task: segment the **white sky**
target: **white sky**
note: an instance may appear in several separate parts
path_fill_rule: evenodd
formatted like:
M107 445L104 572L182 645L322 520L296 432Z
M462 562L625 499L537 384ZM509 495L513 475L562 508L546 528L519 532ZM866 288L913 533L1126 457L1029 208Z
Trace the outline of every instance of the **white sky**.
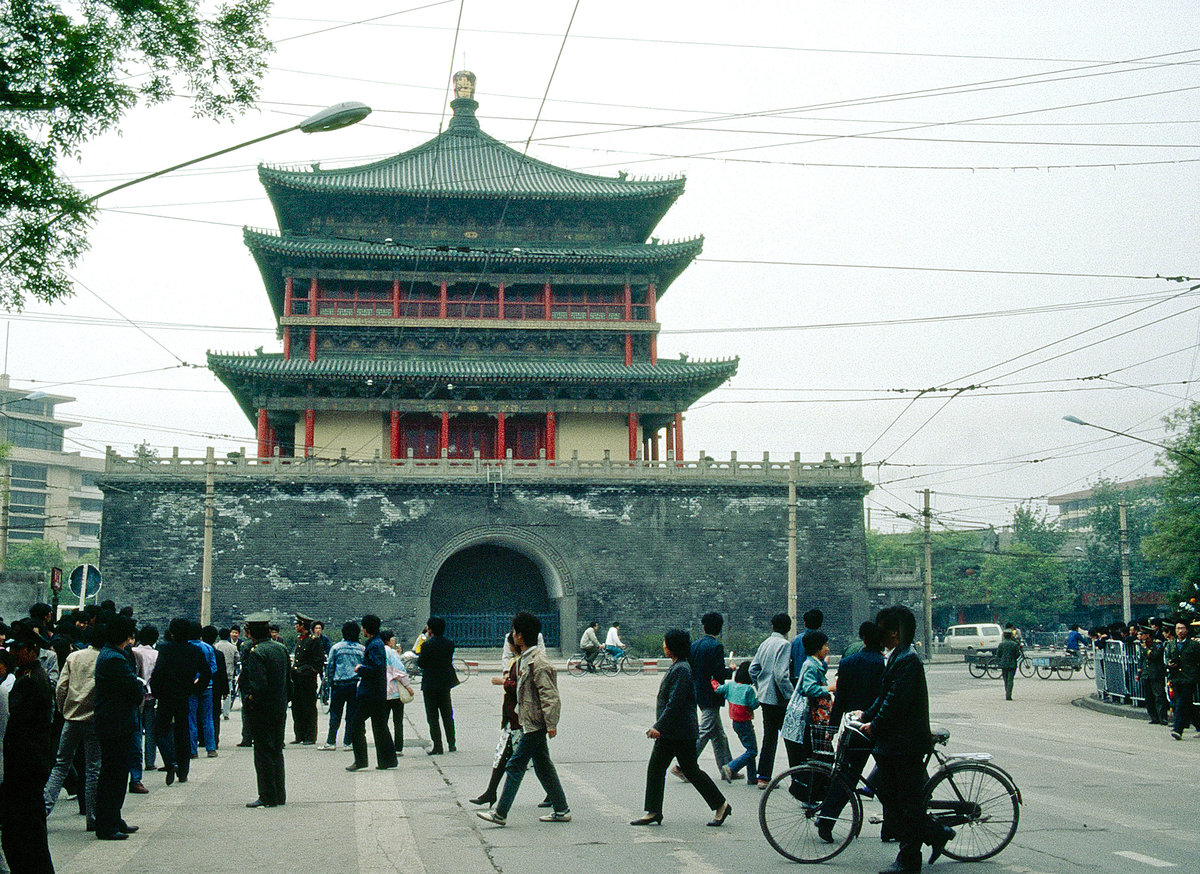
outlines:
M1197 372L1200 294L1184 283L1133 277L1200 276L1195 250L1200 139L1200 26L1200 5L1165 2L754 3L741 12L729 3L581 1L557 70L551 76L572 2L321 3L278 2L270 33L277 42L258 111L224 124L193 119L185 102L131 112L118 134L92 141L69 173L88 192L284 127L332 102L361 99L376 111L358 127L321 135L290 134L107 198L89 252L74 274L84 287L70 300L12 317L7 366L15 384L77 396L59 414L83 422L67 445L91 455L148 442L189 456L253 445L253 427L210 372L175 365L204 363L206 350L280 349L261 279L241 239L241 226L276 227L253 167L259 162L355 164L408 150L437 134L453 69L474 70L483 129L499 138L557 165L596 173L687 174L687 190L655 233L663 239L704 234L705 252L661 301L660 356L741 357L737 378L696 405L685 419L686 454L819 458L866 452L875 529L907 528L890 511L910 512L927 486L940 522L955 528L1008 521L1016 500L1080 489L1100 475L1123 479L1154 472L1154 448L1062 422L1063 414L1162 440L1161 415L1188 401ZM921 398L891 390L989 385L986 389ZM106 305L136 321L172 325L135 331ZM946 320L946 316L998 312L995 317ZM549 82L549 96L535 129L533 121Z

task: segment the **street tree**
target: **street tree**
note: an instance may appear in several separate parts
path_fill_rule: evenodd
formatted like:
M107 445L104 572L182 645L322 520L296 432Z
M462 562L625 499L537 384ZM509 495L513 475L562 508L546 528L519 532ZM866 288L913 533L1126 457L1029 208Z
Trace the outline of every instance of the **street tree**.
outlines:
M1006 551L986 557L980 576L980 584L987 594L991 604L1004 621L1013 623L1020 627L1043 624L1057 620L1060 614L1071 606L1073 598L1067 584L1067 576L1063 563L1057 556L1045 554L1025 542L1014 542Z
M1193 403L1165 418L1170 436L1165 442L1174 451L1161 455L1159 462L1164 471L1161 492L1161 502L1152 520L1152 532L1141 542L1142 552L1160 572L1174 580L1175 590L1171 607L1178 612L1194 615L1200 614L1200 403Z
M78 0L69 4L50 0L3 0L0 4L0 240L0 306L19 310L29 298L49 302L72 294L68 271L87 248L86 236L96 208L60 171L62 159L77 156L88 139L117 128L122 117L140 101L159 104L181 93L189 95L195 115L220 119L229 118L254 104L271 46L264 33L271 0L231 0L218 6L196 0Z

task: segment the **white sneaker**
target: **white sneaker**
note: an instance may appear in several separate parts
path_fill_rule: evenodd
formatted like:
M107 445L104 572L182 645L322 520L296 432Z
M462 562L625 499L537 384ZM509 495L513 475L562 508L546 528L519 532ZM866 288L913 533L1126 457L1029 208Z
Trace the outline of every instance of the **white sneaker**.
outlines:
M481 819L501 827L506 826L506 818L491 810L485 811L477 811L476 815Z
M729 765L723 765L720 770L722 779L726 782L733 783L733 775Z
M570 822L572 818L570 811L557 812L554 812L544 815L539 818L541 822Z
M342 750L345 751L352 751L354 747L350 744L346 744L342 746Z
M317 744L317 750L322 751L334 751L337 749L336 745L330 745L325 743Z

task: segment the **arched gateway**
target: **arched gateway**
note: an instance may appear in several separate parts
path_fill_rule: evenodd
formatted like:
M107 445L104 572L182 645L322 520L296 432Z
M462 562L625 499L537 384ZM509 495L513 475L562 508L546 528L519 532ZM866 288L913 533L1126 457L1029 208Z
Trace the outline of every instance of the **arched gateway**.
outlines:
M504 526L491 526L464 531L444 544L429 561L422 579L421 593L428 598L430 612L447 618L447 634L461 646L499 646L515 612L527 610L541 616L547 645L560 646L560 629L574 630L577 607L574 582L567 565L546 540L524 529Z

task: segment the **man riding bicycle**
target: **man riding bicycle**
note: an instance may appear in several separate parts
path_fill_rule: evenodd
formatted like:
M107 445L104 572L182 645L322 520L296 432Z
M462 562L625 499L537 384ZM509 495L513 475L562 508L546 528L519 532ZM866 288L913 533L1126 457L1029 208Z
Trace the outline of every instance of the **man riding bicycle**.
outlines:
M607 633L605 644L605 649L612 655L615 660L618 660L625 655L625 644L619 639L619 633L620 623L615 620Z
M581 638L580 647L587 664L586 671L591 672L596 672L595 661L602 648L597 636L598 621L593 620L585 630Z

